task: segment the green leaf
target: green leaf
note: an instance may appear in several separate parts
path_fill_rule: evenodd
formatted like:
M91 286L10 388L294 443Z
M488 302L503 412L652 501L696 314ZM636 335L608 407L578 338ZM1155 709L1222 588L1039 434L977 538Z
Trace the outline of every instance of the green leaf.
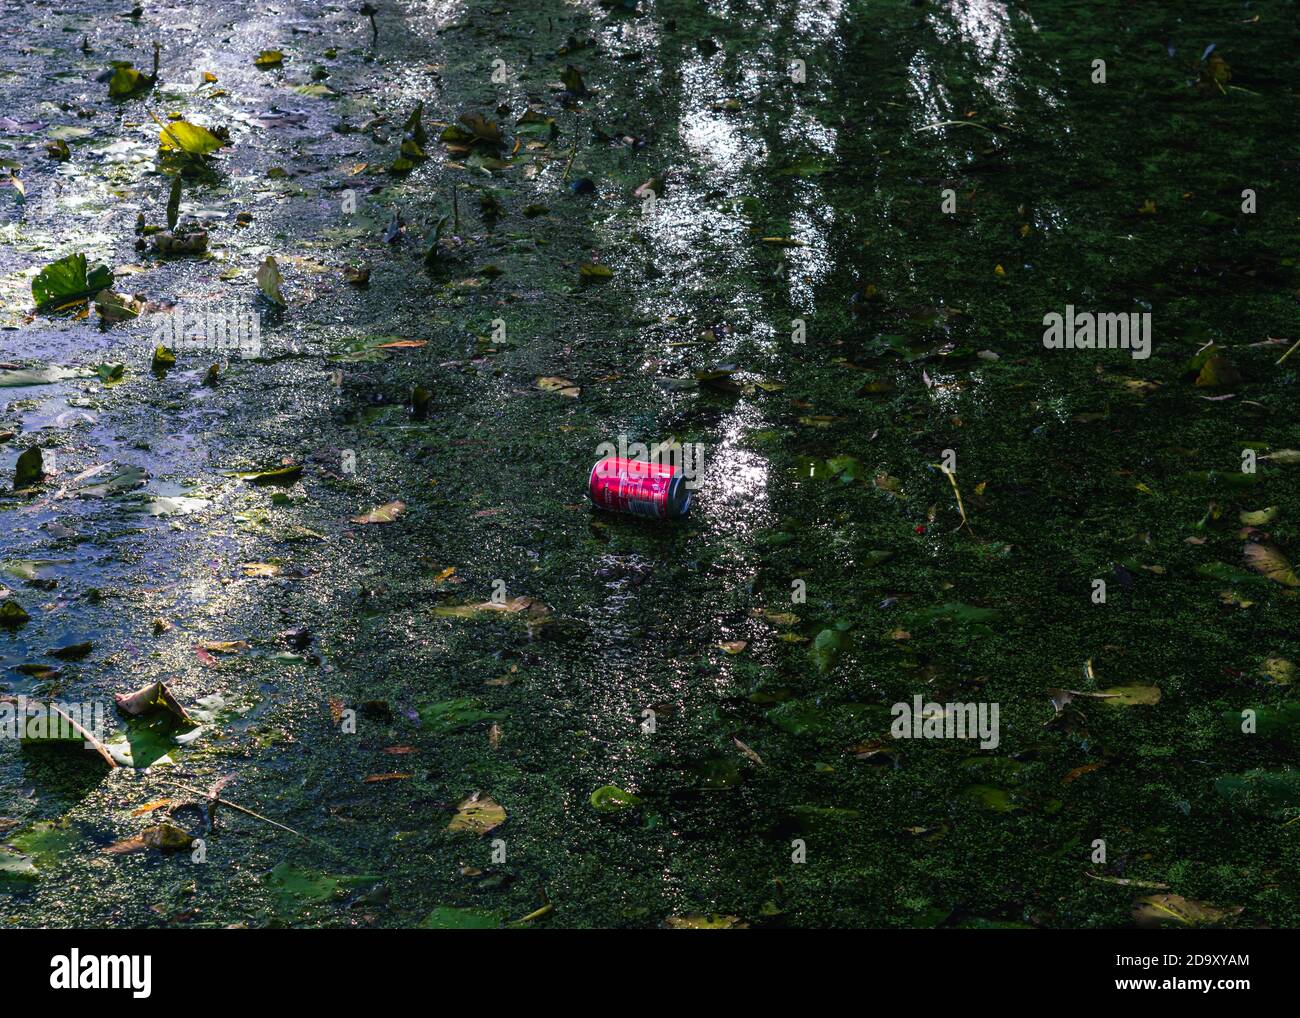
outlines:
M148 90L154 83L153 79L136 70L128 63L118 63L109 82L109 94L111 98L127 98L141 92Z
M555 119L533 110L528 110L515 124L516 133L524 136L535 137L553 138L557 132L557 127Z
M12 629L16 629L26 624L30 619L29 614L13 598L6 598L0 601L0 627Z
M796 736L821 734L826 731L828 724L821 708L803 701L791 700L774 707L766 713L767 720L780 729Z
M810 649L810 654L819 671L824 675L833 669L841 654L851 646L851 639L847 631L837 628L823 630L816 636Z
M96 365L95 370L96 375L105 386L111 386L119 383L125 378L125 365L121 363Z
M61 306L82 301L111 286L113 275L108 266L98 265L88 272L86 255L75 253L48 265L34 278L31 287L38 312L55 309Z
M14 489L20 489L41 482L44 476L43 453L39 446L32 446L19 455L16 462Z
M638 797L614 785L606 785L597 788L592 792L589 800L592 807L599 812L606 813L618 812L639 806L642 801Z
M1267 816L1276 816L1286 811L1300 808L1300 771L1291 770L1273 771L1255 769L1239 774L1224 775L1215 782L1215 791L1234 806L1247 812Z
M378 882L381 878L375 875L335 875L301 867L289 862L282 862L267 874L266 881L276 895L275 911L283 915L295 915L308 906L334 901L346 891L358 887Z
M464 729L478 722L489 720L500 720L506 718L506 714L481 710L479 701L471 698L460 698L429 704L416 709L423 727L439 734L450 734Z

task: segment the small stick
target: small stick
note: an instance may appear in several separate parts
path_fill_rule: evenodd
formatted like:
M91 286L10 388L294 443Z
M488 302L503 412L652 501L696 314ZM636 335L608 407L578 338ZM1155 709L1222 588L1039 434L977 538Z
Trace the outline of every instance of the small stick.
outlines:
M567 181L570 172L575 158L578 138L578 130L577 117L575 113L573 121L573 141L568 159L562 179L562 182Z
M254 818L261 820L307 841L312 840L305 835L287 826L223 798L170 779L163 779L165 783L171 784L191 793L210 800L214 803L222 805Z
M1298 348L1300 348L1300 340L1296 340L1298 341L1290 347L1278 360L1275 365L1279 365Z
M378 10L366 1L359 10L360 13L368 17L372 28L372 43L377 41L377 37L378 31L375 16Z

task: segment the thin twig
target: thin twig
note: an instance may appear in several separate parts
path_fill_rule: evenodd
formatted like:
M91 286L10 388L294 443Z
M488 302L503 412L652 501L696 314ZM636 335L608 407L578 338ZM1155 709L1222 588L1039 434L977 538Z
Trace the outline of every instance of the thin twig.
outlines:
M214 803L222 805L286 831L306 841L312 840L305 835L287 826L223 798L170 779L163 779L164 783L171 784L184 790L209 800Z
M1300 340L1296 340L1298 341L1290 347L1278 360L1275 365L1279 365L1298 348L1300 348Z

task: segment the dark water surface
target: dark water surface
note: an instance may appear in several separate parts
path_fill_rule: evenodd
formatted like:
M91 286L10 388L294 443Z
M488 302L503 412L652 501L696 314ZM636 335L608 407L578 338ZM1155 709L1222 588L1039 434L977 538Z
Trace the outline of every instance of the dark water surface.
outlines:
M699 921L800 926L1123 925L1159 906L1197 923L1294 926L1300 801L1296 575L1251 571L1262 555L1300 561L1296 406L1297 274L1299 33L1294 4L767 2L379 3L377 29L345 3L118 5L17 3L5 3L0 156L26 189L0 192L0 363L71 370L47 385L0 370L0 471L7 489L19 452L39 444L58 470L34 490L0 494L0 581L31 621L0 632L0 693L98 703L160 679L206 723L187 735L109 711L110 772L89 752L0 740L0 920L13 925L478 925L532 917L526 926L636 926ZM115 290L258 326L257 356L184 349L165 377L149 371L157 315L105 329L96 316L31 316L31 276L75 251L116 268ZM591 513L584 485L600 444L700 442L705 470L688 520L667 526ZM184 185L180 216L210 224L207 256L166 259L136 249L136 217L162 225L169 187L150 113L229 128L230 144ZM890 738L891 704L925 701L998 704L999 744ZM1043 318L1066 310L1152 316L1152 351L1045 349ZM164 819L163 798L204 852L103 851ZM115 59L147 69L161 41L161 82L142 97L112 102L98 76ZM438 137L465 112L500 123L504 145L447 147ZM458 805L478 791L506 811L486 835L449 829ZM255 272L269 254L285 274L286 311L259 308ZM428 139L409 174L389 172L417 102ZM303 835L220 806L212 829L194 792L227 777L221 796ZM293 483L266 487L227 474L301 463ZM96 498L84 489L136 467L146 484ZM636 796L629 809L597 810L591 794L606 785ZM405 510L390 524L352 519L399 499ZM576 399L538 387L551 376L581 387ZM468 610L500 590L515 611ZM341 267L364 263L370 286L349 286ZM107 385L94 369L118 362L124 379ZM80 661L47 652L91 640Z

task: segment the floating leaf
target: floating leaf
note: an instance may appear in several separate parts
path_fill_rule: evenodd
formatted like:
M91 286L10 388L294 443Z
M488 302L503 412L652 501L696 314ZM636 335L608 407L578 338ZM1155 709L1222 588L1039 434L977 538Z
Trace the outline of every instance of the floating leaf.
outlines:
M185 726L192 727L196 724L190 717L183 706L175 698L166 684L161 681L154 681L129 694L115 694L115 703L119 710L132 717L142 716L161 709L167 711Z
M460 802L457 807L457 812L449 824L447 829L451 831L465 831L479 835L485 834L498 827L507 820L506 810L492 798L480 792L474 794Z
M1247 812L1267 816L1277 816L1300 807L1300 771L1293 770L1273 771L1255 769L1239 774L1224 775L1214 782L1216 792L1234 806ZM1241 722L1238 715L1236 721Z
M118 63L109 81L109 97L117 99L127 98L147 90L153 86L154 79L133 68L129 63Z
M309 905L332 901L348 890L360 886L377 882L380 878L374 875L333 875L297 866L287 861L279 864L267 874L266 881L277 893L276 911L282 914L296 914Z
M479 701L471 698L459 698L426 705L417 708L417 714L423 728L442 735L452 734L483 721L496 721L506 718L505 714L487 711L482 709Z
M538 377L536 384L541 390L568 398L575 399L579 397L581 390L579 386L567 379L556 376Z
M261 293L270 301L282 307L287 306L281 288L283 280L274 256L268 255L258 270L256 279Z
M193 156L205 156L221 148L225 143L222 139L206 128L183 120L178 120L167 124L161 128L159 139L159 147L165 151L180 152Z
M847 631L836 628L822 630L814 639L810 652L811 656L819 671L824 674L833 669L843 651L851 647L851 639Z
M225 472L224 476L233 477L257 485L270 485L287 486L296 482L301 476L303 469L302 465L287 465L264 470Z
M1174 894L1164 893L1141 898L1134 904L1133 917L1138 927L1149 928L1168 926L1193 926L1214 924L1242 912L1242 906L1220 908Z
M1258 671L1272 682L1279 685L1289 685L1293 683L1297 670L1296 665L1291 661L1277 657L1264 659Z
M113 276L110 268L101 264L88 271L86 255L76 252L44 267L32 281L31 290L38 312L53 310L86 300L111 286Z
M1157 687L1146 685L1131 685L1108 688L1092 695L1102 699L1107 704L1117 706L1154 705L1160 701L1161 693Z
M540 601L526 596L521 596L503 601L490 601L472 604L454 605L442 605L434 608L434 614L443 617L474 618L487 613L502 612L511 614L522 613L530 620L540 620L550 615L551 609Z
M368 512L351 518L351 522L359 524L385 524L392 523L402 515L405 510L405 503L399 499L384 505L373 508Z
M590 805L599 812L606 813L620 812L640 805L641 801L638 797L612 784L599 787L592 792L589 799Z
M38 446L31 446L18 456L15 467L14 489L25 488L43 481L45 475L42 449Z
M587 95L588 91L580 71L574 66L570 64L565 69L560 78L561 82L566 90L574 95Z
M978 803L985 808L995 812L1010 812L1017 809L1016 805L1011 801L1010 794L1004 789L989 785L973 785L966 788L963 793L967 797Z
M553 138L556 134L558 129L554 118L545 116L544 114L530 109L515 123L515 130L517 134L533 137Z
M0 628L16 629L26 624L30 619L29 615L20 604L11 598L7 597L0 601Z
M1256 511L1243 511L1239 513L1239 521L1245 526L1263 526L1271 522L1276 518L1280 511L1279 507L1274 506Z
M260 51L254 59L255 66L262 68L276 67L282 64L284 59L284 55L282 51L277 49L268 49Z
M102 290L94 297L95 309L104 323L111 324L133 320L138 317L144 308L143 303L131 297L108 290Z
M1277 548L1272 545L1252 542L1245 545L1243 555L1247 567L1256 572L1277 583L1290 587L1300 586L1300 577L1287 559Z

